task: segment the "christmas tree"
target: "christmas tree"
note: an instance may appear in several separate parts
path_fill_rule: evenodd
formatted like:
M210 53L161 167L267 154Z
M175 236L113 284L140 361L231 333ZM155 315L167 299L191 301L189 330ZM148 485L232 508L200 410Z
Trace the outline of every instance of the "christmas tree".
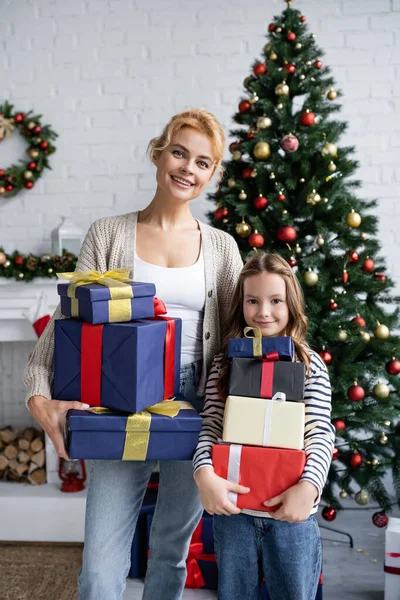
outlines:
M399 390L400 361L395 358L400 352L400 339L390 333L398 324L399 310L391 307L398 299L393 295L394 283L386 273L377 238L377 218L372 214L377 202L363 200L356 194L362 183L353 177L358 167L353 147L342 147L338 143L348 124L337 119L342 93L337 90L329 68L320 61L323 53L308 30L305 17L286 0L287 8L269 24L263 58L254 62L251 75L244 80L245 94L233 119L239 126L231 132L235 140L229 147L233 157L224 164L224 177L217 191L209 197L218 207L209 215L213 225L235 236L244 259L258 249L278 251L295 271L303 286L309 321L309 341L328 367L333 389L333 420L336 430L336 445L328 480L323 497L327 503L322 516L332 521L344 497L351 496L360 504L367 504L370 496L382 509L373 517L377 525L386 523L385 511L390 510L390 497L383 478L387 470L392 472L397 501L400 502L400 431L396 427L400 409Z

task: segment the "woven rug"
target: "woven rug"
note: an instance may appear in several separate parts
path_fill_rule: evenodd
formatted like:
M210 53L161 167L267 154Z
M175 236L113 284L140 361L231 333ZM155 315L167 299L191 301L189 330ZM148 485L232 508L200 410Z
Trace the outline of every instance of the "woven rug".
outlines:
M76 580L81 564L83 544L14 544L0 544L0 600L77 600L77 585Z

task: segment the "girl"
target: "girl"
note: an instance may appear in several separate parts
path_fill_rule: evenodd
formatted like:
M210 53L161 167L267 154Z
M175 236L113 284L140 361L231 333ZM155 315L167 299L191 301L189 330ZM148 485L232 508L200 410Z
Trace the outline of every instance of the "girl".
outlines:
M207 383L202 429L194 458L195 478L203 505L208 512L215 514L214 530L219 578L218 600L258 600L263 572L271 600L314 600L321 568L321 546L318 526L314 517L325 482L331 460L334 440L334 429L330 421L331 403L330 383L325 365L319 356L309 348L305 340L307 325L301 288L289 265L277 254L257 253L250 258L243 268L233 295L228 315L229 330L224 343L222 353L215 358ZM248 493L249 488L228 482L214 473L211 458L211 448L222 436L224 405L228 387L229 365L227 358L228 338L242 337L244 326L260 328L263 337L291 335L294 342L297 358L305 363L307 372L304 395L306 418L304 443L307 459L305 470L299 482L278 496L265 499L265 506L282 505L275 513L240 510L229 500L228 492Z
M144 210L121 216L100 219L91 226L82 247L77 266L78 271L95 269L102 272L120 267L130 267L133 279L154 282L159 296L166 304L168 315L183 318L181 392L200 410L204 402L195 396L204 394L206 373L220 344L222 321L242 266L240 255L234 239L225 233L198 222L191 214L190 205L202 192L220 166L224 147L224 136L221 126L213 115L202 109L192 109L174 116L160 135L149 143L149 152L156 169L156 192L151 202ZM121 600L130 563L130 549L141 504L155 462L91 461L86 513L85 542L82 569L79 576L79 600ZM150 554L143 596L144 600L180 600L186 579L186 558L191 536L201 517L202 509L189 461L166 461L160 463L160 486L150 539ZM62 424L69 409L86 409L81 403L52 400L54 318L62 318L59 308L38 342L25 373L29 410L50 437L61 457L67 458L61 434Z

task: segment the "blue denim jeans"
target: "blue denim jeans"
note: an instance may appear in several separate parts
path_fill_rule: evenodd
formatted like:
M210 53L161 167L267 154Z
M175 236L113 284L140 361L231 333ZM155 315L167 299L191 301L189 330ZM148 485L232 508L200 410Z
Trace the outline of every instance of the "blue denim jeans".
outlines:
M122 600L130 564L131 547L138 516L143 499L155 462L94 460L89 466L90 474L86 510L85 539L82 568L78 578L79 600ZM158 496L150 536L150 555L142 600L180 600L186 580L186 558L191 537L202 515L202 509L192 471L192 461L159 461L160 479ZM202 400L195 397L201 370L200 362L183 366L181 372L181 391L192 404L201 409Z
M301 523L293 523L266 518L253 517L243 514L228 516L214 515L214 531L217 562L219 574L218 600L259 600L262 577L266 578L266 584L271 600L315 600L321 568L322 551L318 525L314 516Z

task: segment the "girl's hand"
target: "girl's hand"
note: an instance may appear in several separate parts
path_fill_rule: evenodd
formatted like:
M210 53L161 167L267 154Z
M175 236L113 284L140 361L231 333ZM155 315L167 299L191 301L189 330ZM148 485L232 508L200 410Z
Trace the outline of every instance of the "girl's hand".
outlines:
M49 436L59 456L67 460L69 459L65 448L62 430L67 412L72 409L82 410L86 410L91 407L78 401L66 401L52 400L42 396L31 396L28 402L28 408L33 417Z
M242 511L230 501L228 497L228 492L230 491L242 494L248 493L250 489L238 484L230 482L216 475L212 467L203 467L197 470L194 476L197 485L199 489L199 493L202 504L206 511L210 514L227 515L238 514Z
M318 496L318 489L310 481L302 480L279 495L264 502L265 507L281 504L280 508L269 515L275 519L291 522L301 522L306 520L310 515L311 510Z

